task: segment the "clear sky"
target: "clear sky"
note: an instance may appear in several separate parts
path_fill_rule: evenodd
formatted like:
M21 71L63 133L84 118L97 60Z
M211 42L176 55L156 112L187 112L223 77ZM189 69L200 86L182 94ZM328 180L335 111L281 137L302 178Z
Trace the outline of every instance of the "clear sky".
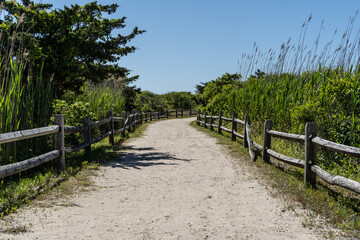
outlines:
M121 33L128 34L135 25L148 32L138 36L131 43L138 48L136 52L127 56L120 60L120 65L132 70L132 75L141 75L136 85L143 90L147 90L157 93L164 93L172 91L194 91L197 84L215 79L226 72L235 73L239 71L238 63L242 54L251 52L255 41L263 52L271 48L276 50L280 49L281 44L291 38L297 40L303 23L312 12L312 19L305 38L312 44L317 37L322 19L324 22L322 33L323 42L331 37L335 29L339 30L340 37L345 30L350 16L353 16L360 7L360 0L198 0L109 0L97 2L104 4L115 3L121 5L113 18L127 16L127 26ZM91 1L56 0L50 1L43 0L42 3L53 3L56 8L61 8L65 5L70 5L76 3L81 5ZM354 32L358 31L360 24L360 15L356 20Z

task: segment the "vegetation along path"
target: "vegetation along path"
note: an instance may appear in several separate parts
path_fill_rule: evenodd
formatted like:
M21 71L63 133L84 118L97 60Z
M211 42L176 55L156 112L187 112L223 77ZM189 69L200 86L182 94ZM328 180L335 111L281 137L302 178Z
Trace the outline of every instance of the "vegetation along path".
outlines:
M194 118L161 121L152 123L140 138L133 139L127 143L126 150L120 156L118 160L101 167L101 173L94 178L95 190L84 192L68 200L57 199L58 203L46 208L30 207L23 209L16 214L15 218L27 231L14 235L0 232L5 238L16 239L316 239L316 235L302 225L302 218L295 216L294 211L286 211L282 201L271 196L264 186L260 185L253 174L248 173L246 167L234 160L221 145L216 144L216 140L188 125Z

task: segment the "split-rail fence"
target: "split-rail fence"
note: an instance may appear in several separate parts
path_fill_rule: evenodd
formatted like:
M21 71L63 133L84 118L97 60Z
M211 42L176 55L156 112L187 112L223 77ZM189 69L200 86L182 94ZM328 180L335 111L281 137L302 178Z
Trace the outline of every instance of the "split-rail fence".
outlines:
M280 161L293 166L303 168L304 170L304 183L314 185L316 184L316 176L319 176L322 180L331 185L336 185L360 194L360 183L344 177L336 175L332 175L316 164L316 148L319 147L335 152L345 154L349 156L360 158L360 148L340 144L323 139L317 136L317 128L315 122L310 122L306 123L304 135L287 133L273 130L272 127L272 123L270 120L266 120L264 124L263 139L263 145L258 144L251 139L250 117L246 115L245 120L237 119L237 114L234 112L232 118L228 118L223 116L222 112L215 116L213 112L209 115L206 113L202 114L198 113L197 118L197 125L207 127L208 127L212 130L217 127L217 133L221 134L222 131L230 133L233 141L236 141L237 137L244 140L244 147L249 148L249 154L254 162L256 157L254 150L256 149L260 151L262 156L262 160L270 164L270 156ZM293 142L297 142L305 145L304 149L305 153L304 160L283 155L271 149L271 141L272 137L275 137ZM242 125L244 130L242 135L237 129L239 123ZM231 129L224 127L223 121L231 123Z
M55 160L55 165L58 170L63 171L65 168L65 155L77 151L81 149L85 149L85 155L91 151L91 145L107 137L109 137L110 144L114 145L114 135L119 134L126 135L126 131L134 130L138 124L145 122L163 118L176 117L180 117L196 115L195 111L191 109L180 109L176 110L161 112L151 112L141 113L137 111L132 111L132 113L123 113L118 117L114 116L113 111L108 111L106 119L101 120L91 123L90 118L86 116L83 120L83 126L64 126L64 117L60 114L56 114L55 117L54 125L50 126L13 132L0 134L0 144L8 143L47 135L54 134L54 150L38 156L22 161L6 165L0 166L0 179L38 166L50 161ZM70 134L72 133L83 133L84 137L84 142L77 146L65 147L65 134ZM95 138L91 137L92 129L107 124L106 132ZM121 129L114 129L114 122L120 122Z

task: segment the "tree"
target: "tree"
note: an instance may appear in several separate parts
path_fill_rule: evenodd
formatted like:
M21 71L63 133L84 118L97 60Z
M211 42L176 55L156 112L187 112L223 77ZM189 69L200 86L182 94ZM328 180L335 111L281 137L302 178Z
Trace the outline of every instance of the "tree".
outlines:
M222 93L223 90L227 85L228 87L225 89L230 90L229 85L231 88L236 89L240 88L242 83L240 82L241 76L240 74L233 74L225 73L225 74L215 80L213 80L205 84L202 85L204 85L204 89L202 91L202 95L201 95L204 106L210 102L214 97L215 96Z
M15 1L0 0L5 10L5 17L0 22L0 30L2 34L2 43L16 38L14 48L25 47L31 68L29 70L32 76L37 76L43 64L43 76L52 78L53 86L58 96L68 89L78 91L86 80L96 83L110 77L121 78L127 78L128 84L138 77L128 77L129 70L119 66L115 63L122 57L135 51L136 47L127 45L134 37L145 32L135 27L129 35L114 34L114 30L122 30L125 26L125 17L117 19L111 19L103 17L104 13L110 15L116 12L118 4L103 5L92 2L81 6L77 4L61 9L51 10L53 4L38 4L28 0L23 0L22 4ZM0 49L2 56L7 55L9 50L2 45Z
M196 105L195 96L189 92L171 92L167 93L162 96L166 103L170 109L187 109L194 108Z
M163 111L168 109L168 108L165 102L162 98L162 95L157 94L147 91L141 91L141 93L137 94L135 104L136 102L136 108L142 111L142 112L157 111Z

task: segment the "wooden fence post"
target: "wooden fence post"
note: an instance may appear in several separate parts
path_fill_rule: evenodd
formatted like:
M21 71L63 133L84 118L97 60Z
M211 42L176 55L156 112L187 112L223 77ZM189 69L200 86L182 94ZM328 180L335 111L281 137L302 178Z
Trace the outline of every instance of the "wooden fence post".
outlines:
M151 111L149 112L150 116L150 121L152 121L152 112Z
M57 160L56 161L55 166L58 171L64 171L65 169L65 151L64 132L64 119L63 115L59 114L56 114L55 117L54 123L55 125L59 125L59 132L55 133L55 149L59 150L60 152L60 154Z
M126 116L125 112L123 112L121 113L122 121L122 129L123 127L122 136L125 137L126 135L126 129L124 128L126 128L125 124L125 120Z
M207 118L207 112L205 112L204 115L204 125L203 123L204 128L206 128Z
M109 121L108 124L108 128L111 132L109 136L109 143L112 145L114 145L114 126L113 113L112 111L108 111L107 114L107 118L111 117L110 123Z
M237 113L235 112L233 112L232 123L232 128L231 139L232 141L236 141L236 135L233 133L237 131L237 123L235 122L235 118L237 118Z
M158 121L160 118L160 112L158 112Z
M183 108L181 108L181 118L183 118Z
M270 156L267 152L267 149L271 149L271 136L272 135L268 134L268 130L271 130L272 128L272 124L271 120L266 120L264 126L263 141L263 145L262 158L264 162L269 163L270 161Z
M192 115L192 110L190 106L189 113L190 118Z
M317 164L316 163L316 146L312 143L311 139L317 136L317 127L315 122L307 122L305 128L305 155L304 176L304 182L305 184L310 183L311 185L315 185L316 183L316 174L311 171L311 165Z
M149 121L148 120L147 118L148 118L147 114L148 115L146 111L144 114L145 114L145 122Z
M85 149L85 153L88 154L91 152L91 132L90 119L87 115L87 117L84 117L83 122L85 128L84 133L84 142L88 144L87 148L86 146Z
M139 125L138 120L138 115L139 117L138 112L136 109L134 112L134 126L138 127Z
M212 130L214 130L213 126L214 122L213 114L214 116L214 112L212 109L210 120L210 130L214 131Z
M197 125L200 126L200 110L197 110Z
M169 118L169 112L170 111L166 110L166 118Z
M133 131L135 131L136 127L136 110L133 109L131 112L132 112L132 117L131 120L132 118Z
M248 148L247 134L246 127L246 123L248 123L250 127L250 119L249 115L246 115L245 118L244 133L244 147L247 148Z
M128 110L126 113L126 117L127 121L126 128L128 128L128 132L132 131L131 130L131 120L130 113Z
M178 116L178 110L176 108L176 119Z
M218 128L217 133L220 134L221 134L222 119L222 114L223 114L221 110L219 113Z

